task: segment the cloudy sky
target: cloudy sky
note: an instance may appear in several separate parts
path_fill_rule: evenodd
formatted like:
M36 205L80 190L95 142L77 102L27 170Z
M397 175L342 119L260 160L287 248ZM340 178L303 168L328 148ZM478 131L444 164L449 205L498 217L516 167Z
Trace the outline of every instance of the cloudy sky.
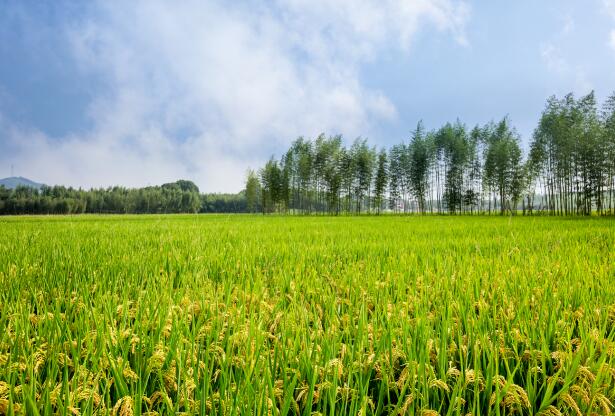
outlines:
M54 1L0 0L0 177L10 176L12 164L16 174L46 183L87 187L159 184L181 178L193 180L204 191L240 191L247 167L257 168L274 153L277 157L295 137L342 133L349 143L357 136L368 137L372 145L386 146L406 140L419 119L430 129L458 118L470 125L509 116L527 144L548 95L584 94L594 89L600 100L615 90L615 0L473 1L441 0L311 0L166 1L150 0Z

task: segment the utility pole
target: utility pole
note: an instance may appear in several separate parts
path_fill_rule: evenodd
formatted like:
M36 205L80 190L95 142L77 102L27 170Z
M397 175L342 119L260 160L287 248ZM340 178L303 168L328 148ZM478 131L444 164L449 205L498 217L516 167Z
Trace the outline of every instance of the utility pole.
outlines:
M11 177L15 176L14 175L14 166L15 165L11 164Z

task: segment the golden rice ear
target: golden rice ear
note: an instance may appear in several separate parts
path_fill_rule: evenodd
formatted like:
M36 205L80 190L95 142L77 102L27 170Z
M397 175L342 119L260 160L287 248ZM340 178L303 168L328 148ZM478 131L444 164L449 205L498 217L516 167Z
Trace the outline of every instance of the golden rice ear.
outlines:
M603 394L598 392L595 396L598 406L605 416L606 415L611 415L613 410L613 405L611 401Z
M133 404L134 404L132 396L125 396L118 400L114 406L111 413L115 416L133 416Z
M0 414L5 415L9 415L12 407L13 412L17 414L21 413L22 405L18 403L10 403L9 399L4 399L0 398Z
M547 408L537 413L537 416L562 416L562 413L555 406L551 405L550 404Z
M566 407L571 411L578 416L582 416L582 413L577 403L573 397L568 393L565 393L560 396L561 404Z
M449 394L450 390L450 389L448 385L442 380L436 379L432 379L428 384L430 388L433 388L438 389L444 391Z

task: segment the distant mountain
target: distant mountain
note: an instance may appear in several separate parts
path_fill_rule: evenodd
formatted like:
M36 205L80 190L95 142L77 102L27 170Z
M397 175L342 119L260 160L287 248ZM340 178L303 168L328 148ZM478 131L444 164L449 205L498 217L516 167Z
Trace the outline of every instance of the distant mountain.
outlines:
M0 186L3 186L9 189L13 189L19 186L24 186L31 187L39 189L44 185L33 181L23 177L7 177L9 178L0 179Z

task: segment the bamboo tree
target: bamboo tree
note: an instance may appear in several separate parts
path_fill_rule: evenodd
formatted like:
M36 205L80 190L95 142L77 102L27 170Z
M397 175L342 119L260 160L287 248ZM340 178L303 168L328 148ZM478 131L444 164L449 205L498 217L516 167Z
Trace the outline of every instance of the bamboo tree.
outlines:
M375 208L377 213L380 214L381 209L384 199L387 184L388 180L388 175L387 154L385 150L386 149L382 149L378 154L378 158L377 167L375 175L374 194L374 202Z
M250 169L247 173L246 188L246 195L247 205L248 211L254 213L259 209L259 200L261 192L258 177L254 171Z
M485 174L483 178L485 185L498 200L501 214L502 216L508 208L512 213L515 212L517 203L523 188L523 182L522 177L523 173L521 152L518 135L515 130L510 128L508 120L509 119L505 118L496 125L490 126L490 133L486 138L487 142L485 152Z
M603 106L601 115L602 127L602 140L604 144L604 158L605 196L608 200L608 203L604 205L608 207L607 213L611 215L615 214L615 91L606 101Z
M366 196L369 197L370 193L370 188L372 181L373 171L376 155L375 149L370 149L367 144L367 139L357 138L352 146L351 153L355 161L356 171L355 170L356 175L354 179L354 192L356 200L356 212L360 214L365 201Z
M263 213L274 212L278 212L282 208L283 198L283 175L278 163L272 157L259 172L262 188L262 205Z
M340 205L339 201L342 183L342 162L343 154L341 144L342 140L341 136L335 136L326 140L322 145L325 155L322 170L322 180L325 191L325 197L326 212L338 214L340 209Z
M413 135L409 146L410 164L410 185L413 194L417 201L418 211L423 214L426 212L426 201L429 184L429 174L433 159L432 154L433 149L425 135L422 123L419 122Z

